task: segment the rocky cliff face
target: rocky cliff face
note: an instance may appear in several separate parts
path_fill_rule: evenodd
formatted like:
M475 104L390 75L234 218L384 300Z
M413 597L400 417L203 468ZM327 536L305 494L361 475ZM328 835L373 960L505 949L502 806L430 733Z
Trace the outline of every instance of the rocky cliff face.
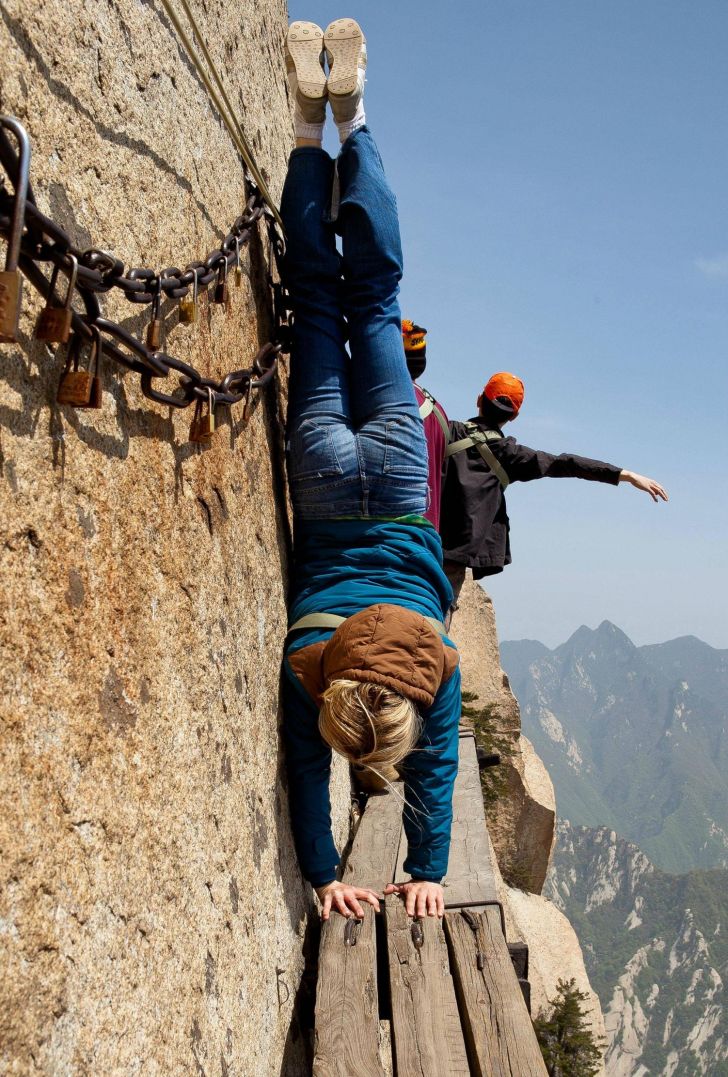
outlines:
M459 608L453 620L452 634L460 649L463 690L478 696L472 707L487 707L494 745L501 751L497 793L488 806L488 825L496 856L498 894L505 910L508 940L528 943L533 1016L549 1009L549 1000L555 997L557 980L574 978L579 989L588 994L587 1017L597 1040L605 1040L604 1020L598 996L590 984L579 940L561 906L557 906L540 893L551 861L556 818L554 792L547 770L529 741L521 734L519 705L501 668L493 604L481 587L468 578L463 590Z
M61 361L30 335L39 304L27 285L20 346L0 346L1 670L0 942L3 977L0 1017L0 1071L15 1074L261 1074L305 1072L292 1010L301 974L309 892L301 883L290 839L277 730L278 664L285 627L286 517L281 495L280 420L275 390L265 395L248 423L221 410L213 445L203 452L188 443L190 412L175 412L143 398L137 376L107 365L103 410L78 413L54 403ZM215 248L245 204L243 168L159 5L122 0L113 3L4 0L0 10L1 108L26 123L33 145L32 179L40 207L69 231L78 245L108 248L128 266L182 266ZM196 6L211 50L258 159L279 195L292 133L283 66L284 2L225 1ZM166 350L217 376L247 364L266 334L262 236L243 257L244 278L227 311L202 304L197 326L178 327L174 303L164 304ZM112 294L101 299L106 314L141 335L149 313ZM348 778L339 766L334 793L335 827L342 838L348 814Z
M612 1077L719 1075L728 1072L728 1019L726 1013L724 980L728 949L725 939L725 925L728 914L728 872L721 870L672 875L658 871L641 850L606 828L590 829L560 821L554 863L544 891L574 924L583 945L588 972L602 1000L608 1039L607 1074Z
M501 754L502 763L498 768L499 793L488 810L488 826L502 872L506 880L534 893L540 893L548 868L553 842L555 819L555 803L553 789L548 773L526 738L522 736L519 705L501 668L495 618L491 600L478 584L469 577L462 590L459 608L453 620L451 634L460 651L463 690L475 696L473 708L489 708L488 724L492 732L493 745Z

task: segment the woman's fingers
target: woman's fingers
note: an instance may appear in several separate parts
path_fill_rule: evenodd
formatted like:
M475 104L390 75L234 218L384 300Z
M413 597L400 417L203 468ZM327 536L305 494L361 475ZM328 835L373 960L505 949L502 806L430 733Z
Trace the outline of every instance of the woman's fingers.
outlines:
M436 896L436 909L438 917L443 917L445 912L444 901L444 897L443 893L440 888Z
M349 907L359 919L363 919L364 915L364 911L355 894L352 894L348 899L348 905Z
M344 892L340 891L336 891L333 896L333 901L338 912L342 915L347 918L351 916L351 912L348 908Z
M374 891L370 889L356 890L356 896L370 904L378 913L380 910L380 906L379 895Z
M322 912L321 916L324 921L328 920L330 915L330 911L332 903L332 892L327 892L324 897Z
M430 916L437 916L437 901L435 893L428 893L426 900L427 914Z
M417 893L415 909L417 917L423 917L427 916L427 888L421 888Z

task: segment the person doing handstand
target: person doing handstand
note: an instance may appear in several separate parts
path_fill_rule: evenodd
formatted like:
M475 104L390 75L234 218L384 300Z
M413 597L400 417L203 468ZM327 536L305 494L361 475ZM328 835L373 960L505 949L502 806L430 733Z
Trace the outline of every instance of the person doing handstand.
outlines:
M372 888L347 886L336 880L339 857L331 834L329 784L332 750L389 781L403 777L408 855L403 867L413 881L388 885L384 893L401 892L410 915L443 915L442 879L447 869L461 705L458 656L441 623L453 596L442 566L441 542L437 530L426 520L428 463L423 428L403 349L398 296L402 257L396 205L377 148L365 123L362 99L366 54L363 34L355 21L341 18L323 31L313 23L293 22L287 36L287 69L296 104L296 148L291 155L280 208L288 239L283 271L294 314L286 440L288 475L294 518L293 564L282 685L283 721L292 827L301 869L320 897L324 920L333 908L345 916L363 915L362 902L379 908L379 896ZM327 98L343 143L336 162L320 147Z

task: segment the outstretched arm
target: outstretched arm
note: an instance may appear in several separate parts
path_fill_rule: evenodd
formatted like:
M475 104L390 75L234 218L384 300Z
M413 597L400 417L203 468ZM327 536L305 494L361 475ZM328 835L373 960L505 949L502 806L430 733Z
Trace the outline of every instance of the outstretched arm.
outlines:
M637 489L649 493L653 501L657 502L659 498L666 502L669 500L667 493L663 487L654 480L627 470L622 470L619 474L619 482L628 482Z

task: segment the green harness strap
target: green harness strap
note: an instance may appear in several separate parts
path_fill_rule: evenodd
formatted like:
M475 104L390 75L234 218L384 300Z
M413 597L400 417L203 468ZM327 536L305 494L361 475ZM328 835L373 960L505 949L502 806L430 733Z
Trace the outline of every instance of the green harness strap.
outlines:
M324 612L307 614L298 620L287 629L289 633L299 629L322 628L337 628L347 619L342 616ZM427 617L423 618L442 636L446 636L446 630L444 624L434 618Z
M425 389L421 386L418 386L424 395L425 399L419 409L419 414L423 421L433 412L443 432L447 445L450 438L450 433L449 426L442 410L432 395Z
M465 438L449 444L446 450L446 458L472 447L476 447L481 457L496 477L504 491L509 483L509 479L505 470L499 462L488 445L488 440L499 440L503 437L500 432L480 430L475 424L466 423L465 427L469 436Z

